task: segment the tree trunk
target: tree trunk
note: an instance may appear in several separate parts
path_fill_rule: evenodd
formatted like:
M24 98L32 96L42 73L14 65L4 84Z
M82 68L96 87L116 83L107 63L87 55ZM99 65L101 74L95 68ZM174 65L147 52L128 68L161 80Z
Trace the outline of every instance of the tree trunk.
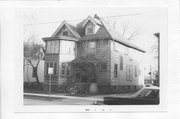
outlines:
M40 84L38 74L37 70L37 66L32 68L34 69L33 70L34 76L36 79L37 84Z

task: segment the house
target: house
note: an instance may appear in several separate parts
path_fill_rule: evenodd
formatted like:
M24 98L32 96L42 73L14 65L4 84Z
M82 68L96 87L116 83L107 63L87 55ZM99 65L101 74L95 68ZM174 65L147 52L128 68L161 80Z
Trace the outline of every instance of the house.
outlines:
M108 26L104 20L96 15L93 17L89 16L84 20L74 26L64 21L62 23L57 29L51 37L47 37L43 38L43 41L46 42L45 67L44 73L45 81L49 81L48 67L53 67L54 71L52 77L52 82L59 84L63 84L68 78L72 77L79 78L81 82L88 82L89 77L94 78L94 82L98 84L98 88L99 92L112 92L112 91L116 92L137 90L139 88L144 84L144 80L142 67L140 63L142 63L144 50L133 44L117 33L115 30ZM92 75L82 75L80 69L73 67L69 64L82 64L91 70L89 71ZM95 74L95 78L91 76ZM77 73L74 76L74 72ZM91 65L87 65L88 64L93 64ZM92 72L95 71L95 73Z

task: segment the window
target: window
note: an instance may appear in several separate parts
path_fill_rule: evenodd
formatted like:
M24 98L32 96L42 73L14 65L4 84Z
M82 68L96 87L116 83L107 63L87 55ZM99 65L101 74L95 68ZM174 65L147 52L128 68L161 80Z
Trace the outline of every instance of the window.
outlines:
M53 63L50 63L50 67L53 68Z
M64 36L68 36L68 31L64 30L62 34Z
M65 41L62 40L61 42L60 53L62 54L66 54L71 55L75 53L75 42L71 41L67 41L63 40Z
M69 76L70 76L70 65L67 65L66 75Z
M96 43L94 42L89 42L88 47L88 53L93 54L96 52Z
M95 42L89 42L89 47L90 49L94 49L96 46Z
M54 41L54 53L58 53L59 47L59 41L55 40L57 41Z
M92 25L87 25L86 28L86 35L90 35L94 34L94 26Z
M59 47L59 41L57 40L53 41L47 41L46 44L46 53L58 53Z
M103 63L105 62L101 63L101 71L107 71L107 63Z
M65 63L62 63L61 70L61 75L64 76L65 76Z
M135 65L135 77L137 77L137 67Z
M118 64L114 64L114 78L117 78L118 76Z
M46 63L46 75L48 75L48 73L49 63Z
M54 63L54 75L57 75L57 63Z
M120 56L120 70L123 70L123 56Z
M87 28L87 34L93 34L93 28Z
M67 63L62 63L61 66L61 76L70 76L71 74L70 65Z
M132 81L133 77L133 66L131 65L126 65L126 80L131 81Z
M57 72L58 68L57 70L58 66L57 64L59 63L53 62L49 62L47 63L46 64L46 75L50 75L48 73L48 68L51 68L49 67L53 68L53 75L57 75Z
M52 42L48 41L46 43L46 53L50 53L50 46L51 44L50 43Z

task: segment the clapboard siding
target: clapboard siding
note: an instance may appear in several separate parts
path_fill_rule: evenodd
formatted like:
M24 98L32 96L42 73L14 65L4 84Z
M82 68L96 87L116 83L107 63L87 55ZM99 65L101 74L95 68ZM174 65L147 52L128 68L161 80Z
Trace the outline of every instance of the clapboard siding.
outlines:
M139 83L139 65L137 61L131 58L128 54L121 52L115 50L113 46L113 40L111 43L111 85L138 85ZM130 71L127 68L127 66L131 66L132 67L132 71L131 75L132 77L131 79L133 80L128 80L127 73ZM117 78L114 78L114 64L117 64L118 66L118 74ZM120 56L124 57L123 58L123 70L120 70ZM135 68L136 66L137 75L135 75ZM121 45L117 46L120 47L121 47Z

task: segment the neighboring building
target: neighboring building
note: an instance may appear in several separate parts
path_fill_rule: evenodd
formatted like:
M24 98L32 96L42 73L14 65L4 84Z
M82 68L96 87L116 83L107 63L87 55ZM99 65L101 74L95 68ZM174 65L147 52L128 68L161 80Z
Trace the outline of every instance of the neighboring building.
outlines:
M36 82L36 79L33 75L33 69L29 62L25 59L27 58L24 58L24 73L23 71L24 78L24 82ZM38 72L39 81L42 83L44 82L44 54L43 49L40 49L40 60L39 58L40 62L39 63L37 72ZM31 60L33 65L35 66L37 63L37 59L32 59L34 60Z
M144 67L139 64L143 61L142 56L145 51L131 43L123 37L118 34L111 28L107 25L103 19L95 15L93 19L90 15L84 20L75 26L73 26L64 21L62 23L51 37L47 37L42 39L46 42L45 67L45 71L44 73L45 77L45 81L48 81L49 77L48 72L48 67L53 67L54 73L52 77L52 81L56 83L61 84L67 80L71 76L73 69L70 68L69 63L72 62L92 62L95 64L99 64L97 68L97 78L96 82L100 88L98 89L102 91L105 89L115 91L128 90L132 90L137 89L144 84L143 70L140 70Z

